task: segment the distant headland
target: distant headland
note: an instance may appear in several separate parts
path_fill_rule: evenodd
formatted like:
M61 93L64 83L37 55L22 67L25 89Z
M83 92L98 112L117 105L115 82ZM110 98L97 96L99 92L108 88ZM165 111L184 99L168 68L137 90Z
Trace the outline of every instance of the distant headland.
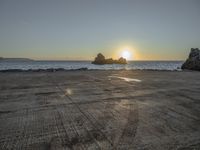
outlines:
M33 59L25 58L8 58L0 57L0 61L35 61Z
M117 60L113 60L112 58L106 59L105 58L103 54L99 53L95 59L92 63L93 64L101 65L106 64L127 64L127 62L125 58L121 57Z

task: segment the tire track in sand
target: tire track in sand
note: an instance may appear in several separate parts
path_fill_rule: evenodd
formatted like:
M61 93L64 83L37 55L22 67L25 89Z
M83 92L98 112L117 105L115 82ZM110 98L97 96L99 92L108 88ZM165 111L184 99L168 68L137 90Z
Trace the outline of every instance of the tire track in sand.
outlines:
M130 100L128 100L129 102L126 106L129 112L127 118L127 122L124 126L121 132L119 138L112 142L114 143L113 148L114 149L129 149L133 146L134 142L134 139L136 135L139 119L138 105L136 101L135 100L131 101L134 103L130 103ZM108 85L113 85L115 87L117 86L111 82L105 82L105 80L97 78L93 76L89 75L86 75L94 80L92 81L97 83L98 84L94 84L105 90L107 86L106 85L102 86L100 86L97 81L100 81L106 83ZM107 103L105 107L109 107L109 103ZM103 111L105 112L102 114L106 115L107 113L107 111ZM127 94L126 96L128 96Z
M97 136L99 135L103 137L104 137L104 139L108 142L106 143L112 147L113 145L112 141L109 140L106 136L96 125L80 107L76 102L74 102L72 98L68 95L66 95L64 90L58 85L54 79L47 74L48 78L50 78L55 87L60 90L61 93L63 93L64 97L68 98L66 100L71 102L74 108L75 108L81 113L84 118L90 122L90 126L91 124L93 128L93 132L94 131L98 132L98 134L94 134L90 133L90 132L87 128L86 126L85 129L86 131L87 129L89 136L91 136L93 140L96 144L96 146L100 148L101 149L102 149L100 143L98 142L98 138Z

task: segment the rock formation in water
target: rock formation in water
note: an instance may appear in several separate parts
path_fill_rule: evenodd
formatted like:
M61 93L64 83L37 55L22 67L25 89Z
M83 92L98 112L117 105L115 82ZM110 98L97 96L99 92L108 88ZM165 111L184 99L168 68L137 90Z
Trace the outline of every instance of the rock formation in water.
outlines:
M199 70L200 72L200 50L197 48L191 48L191 50L188 58L182 66L181 68L184 69L195 70Z
M93 64L103 65L104 64L127 64L127 63L126 59L122 57L117 60L113 60L112 58L106 59L105 58L100 52L92 63Z

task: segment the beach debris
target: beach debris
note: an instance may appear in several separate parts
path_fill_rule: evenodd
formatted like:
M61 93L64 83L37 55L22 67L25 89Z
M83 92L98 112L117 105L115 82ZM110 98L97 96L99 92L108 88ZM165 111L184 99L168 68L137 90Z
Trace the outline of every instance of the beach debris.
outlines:
M191 48L191 50L188 58L184 63L181 68L183 69L196 70L200 71L200 50L197 48Z

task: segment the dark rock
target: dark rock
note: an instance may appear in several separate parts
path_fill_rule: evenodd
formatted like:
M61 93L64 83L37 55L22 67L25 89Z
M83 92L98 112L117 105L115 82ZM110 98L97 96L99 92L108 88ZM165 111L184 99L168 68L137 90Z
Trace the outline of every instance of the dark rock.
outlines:
M113 64L113 61L115 61L111 58L107 59L105 61L106 64Z
M191 50L188 58L184 63L181 68L184 69L195 70L199 70L200 72L200 50L197 48L191 48Z
M57 71L65 71L65 69L63 68L57 68L53 70Z
M48 72L53 72L57 71L53 68L49 68L45 70Z
M25 70L19 69L8 69L4 70L0 70L0 72L23 72Z
M122 58L122 57L117 60L113 60L112 58L106 59L105 58L100 52L92 63L93 64L101 65L106 64L127 64L127 62L125 58Z
M75 69L79 71L85 71L89 69L86 67L82 67L84 68Z
M105 64L105 60L106 61L104 56L103 56L100 52L95 59L94 62L91 63L96 64Z
M120 65L121 64L127 64L127 62L125 58L121 57L120 57L118 61Z
M13 72L51 72L66 71L86 71L89 69L87 67L83 67L83 68L74 69L70 69L58 68L54 68L40 69L30 69L26 70L18 69L14 69L0 70L0 74L2 71L2 73Z

